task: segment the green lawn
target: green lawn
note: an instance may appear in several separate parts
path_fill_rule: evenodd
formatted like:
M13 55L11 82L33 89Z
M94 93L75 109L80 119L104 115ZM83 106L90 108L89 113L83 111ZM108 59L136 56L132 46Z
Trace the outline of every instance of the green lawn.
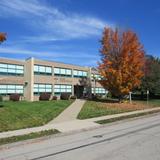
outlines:
M30 127L39 126L45 124L56 117L58 115L67 107L73 102L72 100L66 101L68 100L58 100L56 101L46 101L28 102L24 101L16 102L7 101L3 102L4 106L5 107L0 108L0 132L5 131L18 129Z
M150 99L148 107L146 104L148 104L144 101L137 101L132 103L134 103L133 105L129 105L125 103L120 104L114 103L99 102L93 101L88 101L85 103L78 116L78 119L84 119L96 117L107 115L116 114L126 112L137 110L149 108L154 107L160 107L160 100L151 100Z

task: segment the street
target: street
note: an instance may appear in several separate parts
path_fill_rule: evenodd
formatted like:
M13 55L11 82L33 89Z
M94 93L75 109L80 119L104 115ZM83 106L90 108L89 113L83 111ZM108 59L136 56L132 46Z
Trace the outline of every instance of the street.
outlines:
M103 127L88 131L66 135L48 138L34 142L30 143L23 144L19 144L14 146L5 148L1 147L0 152L0 160L62 160L122 160L160 160L160 114L156 115L152 115L145 117L132 120L127 120L116 123L106 125Z

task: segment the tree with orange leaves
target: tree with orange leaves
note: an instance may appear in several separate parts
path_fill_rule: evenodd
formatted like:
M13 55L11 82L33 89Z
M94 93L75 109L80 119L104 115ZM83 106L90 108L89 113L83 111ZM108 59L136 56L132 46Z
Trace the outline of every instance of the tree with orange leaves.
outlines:
M103 87L112 93L112 95L117 96L121 99L135 88L140 86L141 80L144 74L143 72L144 62L144 52L143 47L140 43L137 36L134 32L130 31L121 32L118 28L114 30L110 28L105 28L103 34L102 40L101 41L102 47L100 51L101 53L101 61L99 64L99 71L104 78L100 83L101 83Z
M6 33L4 33L0 32L0 44L6 40Z

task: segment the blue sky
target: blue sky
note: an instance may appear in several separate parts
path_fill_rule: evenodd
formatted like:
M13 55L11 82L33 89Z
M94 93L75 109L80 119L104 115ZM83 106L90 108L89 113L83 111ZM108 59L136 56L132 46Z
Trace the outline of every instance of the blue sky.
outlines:
M7 32L9 38L0 47L0 57L5 57L19 59L24 59L30 57L34 57L49 60L57 61L74 64L89 66L95 66L100 59L99 53L100 45L100 41L104 26L113 27L118 27L122 29L131 29L136 32L147 53L159 57L160 53L160 10L160 0L25 0L0 0L0 32Z

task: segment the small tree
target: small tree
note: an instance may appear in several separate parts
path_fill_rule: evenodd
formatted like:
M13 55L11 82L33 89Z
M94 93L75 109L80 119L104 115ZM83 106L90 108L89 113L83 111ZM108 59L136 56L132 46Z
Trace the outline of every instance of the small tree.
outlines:
M153 95L160 94L160 59L158 58L156 58L152 56L148 55L147 57L146 55L145 62L145 66L144 73L145 73L143 78L142 80L141 89L142 93L145 92L147 91L145 90L149 90L151 95Z
M4 33L0 32L0 44L6 40L6 35L7 37L6 33Z
M105 79L101 81L100 82L104 88L105 88L110 91L112 95L117 96L118 96L120 100L123 96L129 94L130 91L134 88L139 86L141 82L141 78L143 77L144 56L144 52L143 47L140 43L136 34L131 31L128 31L122 32L117 29L113 30L110 28L105 28L103 34L102 40L101 41L102 47L100 51L101 53L101 61L99 64L99 71L101 74Z

